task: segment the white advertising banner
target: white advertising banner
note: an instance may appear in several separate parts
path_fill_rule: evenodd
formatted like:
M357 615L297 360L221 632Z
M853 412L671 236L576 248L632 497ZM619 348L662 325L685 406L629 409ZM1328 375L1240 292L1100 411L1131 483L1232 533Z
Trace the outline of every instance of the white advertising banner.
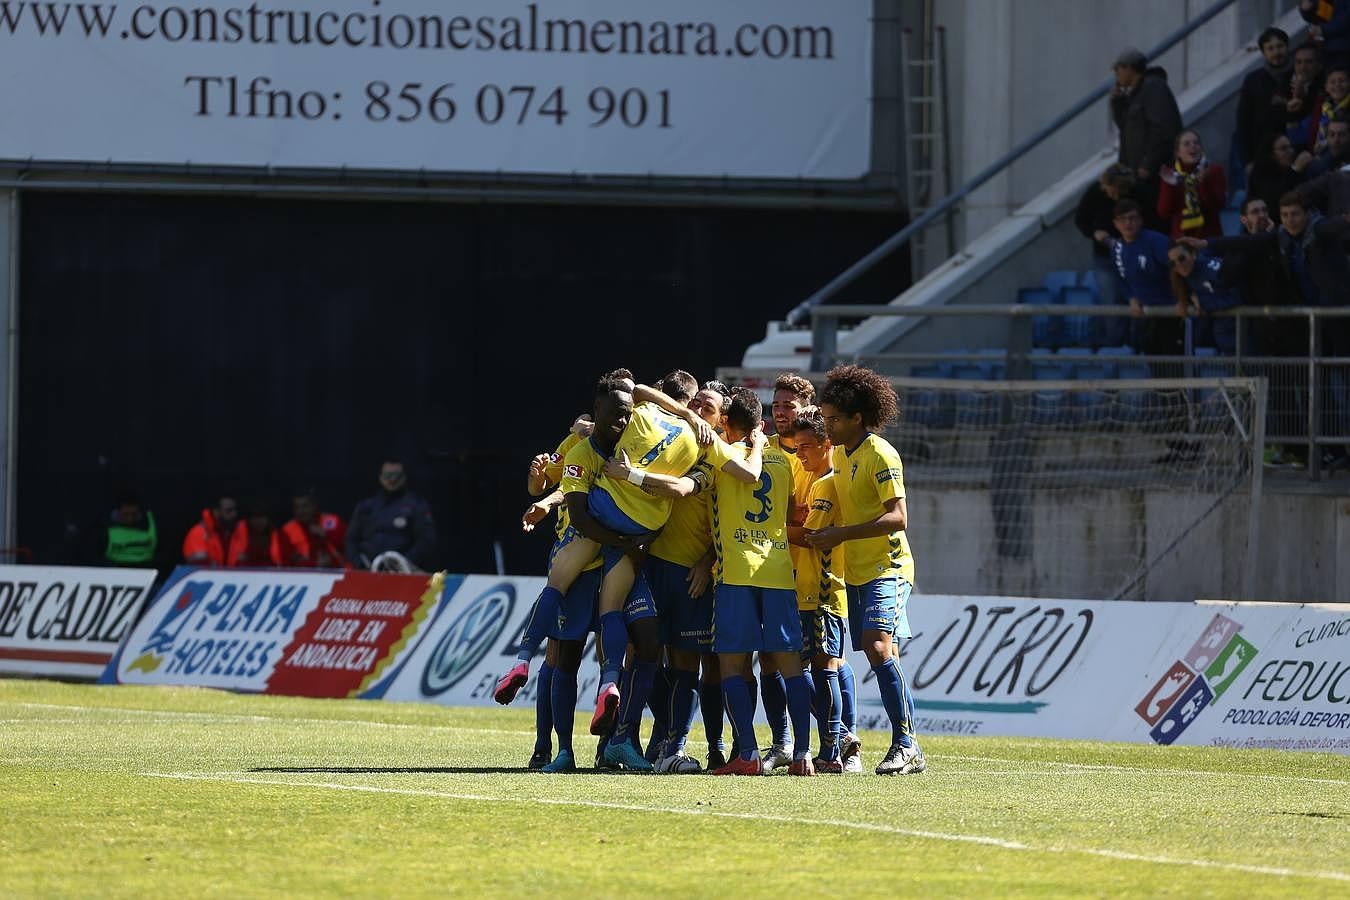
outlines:
M0 159L462 172L766 178L857 179L869 171L872 0L539 0L327 0L311 3L84 3L0 0L0 118Z
M136 621L158 573L151 569L60 567L0 565L0 673L80 678L97 678Z
M903 647L902 662L913 691L919 734L993 735L1317 750L1350 753L1350 607L1281 604L1147 603L918 595L910 601L910 621L916 635ZM531 606L545 579L468 576L442 603L434 619L428 619L416 648L389 681L384 699L489 706L494 682L512 663ZM886 730L886 718L865 656L854 651L849 659L857 675L859 728ZM591 710L599 673L589 645L581 672L578 709ZM533 702L538 662L515 705ZM693 742L699 743L701 727L696 721Z

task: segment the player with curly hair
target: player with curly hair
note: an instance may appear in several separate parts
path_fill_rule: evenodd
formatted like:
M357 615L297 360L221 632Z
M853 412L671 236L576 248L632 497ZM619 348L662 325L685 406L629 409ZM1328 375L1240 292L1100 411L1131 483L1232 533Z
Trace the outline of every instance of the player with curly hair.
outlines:
M906 536L907 514L902 462L897 450L878 433L900 415L895 391L883 376L860 366L844 365L830 371L820 397L820 409L832 447L832 459L840 523L805 535L807 542L821 552L843 547L849 627L853 648L864 652L871 664L892 729L892 745L875 771L879 774L916 774L925 770L926 762L914 734L913 701L894 650L894 641L912 637L905 608L914 583L914 562Z

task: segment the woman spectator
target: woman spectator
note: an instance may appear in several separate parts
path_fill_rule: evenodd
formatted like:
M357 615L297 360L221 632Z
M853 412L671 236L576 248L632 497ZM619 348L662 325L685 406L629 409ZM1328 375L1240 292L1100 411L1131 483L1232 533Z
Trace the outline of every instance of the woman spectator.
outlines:
M1199 346L1215 346L1221 355L1233 355L1235 351L1236 321L1231 318L1208 318L1213 313L1240 306L1240 295L1226 283L1223 259L1200 255L1190 246L1178 243L1168 251L1173 294L1176 299L1178 313L1185 317L1193 311L1203 317L1194 328L1194 343Z
M1279 200L1285 193L1298 187L1305 179L1305 171L1314 158L1306 151L1296 154L1294 143L1284 134L1272 133L1263 138L1259 143L1256 157L1248 181L1247 195L1265 200L1267 209L1279 209Z
M1206 159L1198 132L1184 129L1175 139L1173 164L1160 168L1161 182L1157 208L1158 216L1168 223L1172 240L1184 235L1199 237L1222 235L1220 212L1226 201L1226 181L1223 167Z

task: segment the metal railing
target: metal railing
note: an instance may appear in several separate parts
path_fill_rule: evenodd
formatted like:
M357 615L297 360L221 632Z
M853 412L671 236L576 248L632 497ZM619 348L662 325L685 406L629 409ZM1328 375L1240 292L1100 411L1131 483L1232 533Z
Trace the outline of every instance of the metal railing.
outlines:
M1108 94L1115 86L1114 80L1107 79L1066 110L976 175L960 188L929 209L790 311L786 320L789 325L803 325L813 309L826 302L888 257L921 231L956 212L958 205L972 193L1026 155ZM1166 37L1146 54L1149 61L1156 59L1232 5L1237 0L1220 0L1192 20Z
M1174 306L1145 307L1137 314L1124 305L1087 307L1019 304L911 308L862 305L819 306L812 309L813 355L821 372L842 361L865 364L891 375L911 375L916 367L943 363L991 365L991 380L1033 380L1038 367L1059 366L1075 372L1082 367L1141 365L1150 367L1151 377L1265 376L1269 385L1266 443L1300 447L1305 450L1308 478L1318 481L1323 475L1322 452L1334 448L1350 452L1350 356L1322 355L1324 332L1338 322L1350 333L1350 308L1296 307L1239 307L1203 317L1189 316L1183 319L1186 355L1146 355L1065 354L1036 345L1034 327L1054 319L1107 320L1178 320ZM1006 318L1009 330L1002 348L977 353L969 350L839 354L837 347L838 320L873 316L952 318ZM1306 351L1298 356L1267 356L1251 346L1261 331L1254 322L1275 319L1307 322ZM1235 320L1235 352L1230 355L1196 355L1191 352L1195 327L1203 321ZM1085 343L1101 347L1128 343L1124 335L1111 342L1092 335ZM1342 458L1334 468L1350 465Z

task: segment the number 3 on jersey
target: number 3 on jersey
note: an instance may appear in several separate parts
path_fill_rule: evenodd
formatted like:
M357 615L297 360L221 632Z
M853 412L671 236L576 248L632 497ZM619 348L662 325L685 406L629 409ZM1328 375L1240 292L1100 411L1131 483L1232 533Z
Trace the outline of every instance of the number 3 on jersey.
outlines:
M754 524L761 524L768 520L773 507L772 499L769 495L772 488L772 480L769 473L766 471L761 474L757 489L751 494L760 504L759 510L754 512L746 511L745 520Z

